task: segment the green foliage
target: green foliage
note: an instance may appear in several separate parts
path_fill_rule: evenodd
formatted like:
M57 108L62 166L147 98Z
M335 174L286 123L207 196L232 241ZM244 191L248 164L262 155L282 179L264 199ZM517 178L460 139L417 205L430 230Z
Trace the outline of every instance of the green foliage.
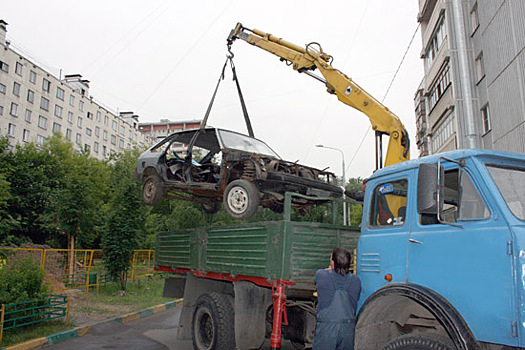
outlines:
M135 181L134 174L138 153L135 151L127 151L117 156L111 168L110 185L112 196L110 202L105 230L102 242L102 247L104 250L104 259L106 268L108 272L115 280L120 280L120 289L125 290L127 275L130 268L133 251L139 247L139 240L144 238L145 232L145 220L148 209L142 204L141 195L141 186Z
M45 272L39 266L39 264L30 257L20 259L16 259L8 264L0 268L0 304L6 304L45 298L49 293L48 287L44 282Z

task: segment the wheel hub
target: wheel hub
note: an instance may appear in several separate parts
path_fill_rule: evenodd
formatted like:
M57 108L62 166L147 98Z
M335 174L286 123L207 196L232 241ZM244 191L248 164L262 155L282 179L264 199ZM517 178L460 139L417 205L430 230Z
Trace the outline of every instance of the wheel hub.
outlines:
M246 192L242 187L238 186L233 188L228 195L228 203L230 208L234 213L239 214L243 213L247 209L248 205L248 196Z

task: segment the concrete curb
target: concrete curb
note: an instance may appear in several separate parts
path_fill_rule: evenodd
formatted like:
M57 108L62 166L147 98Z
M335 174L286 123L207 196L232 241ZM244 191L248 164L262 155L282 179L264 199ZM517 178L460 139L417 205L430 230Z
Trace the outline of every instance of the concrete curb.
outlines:
M158 305L121 316L104 320L88 325L73 328L73 329L40 338L33 339L29 341L2 348L0 350L32 350L47 345L52 345L71 339L84 336L93 326L109 322L115 322L125 324L138 319L144 318L151 315L162 312L175 307L179 305L182 299L178 299L173 301Z

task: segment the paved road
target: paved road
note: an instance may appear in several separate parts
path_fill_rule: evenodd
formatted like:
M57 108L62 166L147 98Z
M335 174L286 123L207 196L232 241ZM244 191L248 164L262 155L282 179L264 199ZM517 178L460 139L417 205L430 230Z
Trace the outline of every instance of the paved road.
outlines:
M113 349L170 350L193 350L192 341L178 341L176 338L177 326L180 318L181 306L140 319L125 324L121 324L113 321L99 324L91 328L87 334L82 337L69 340L55 345L47 346L46 349L66 350ZM282 349L287 350L293 349L292 345L288 342L283 342ZM262 348L269 349L269 341L266 341Z

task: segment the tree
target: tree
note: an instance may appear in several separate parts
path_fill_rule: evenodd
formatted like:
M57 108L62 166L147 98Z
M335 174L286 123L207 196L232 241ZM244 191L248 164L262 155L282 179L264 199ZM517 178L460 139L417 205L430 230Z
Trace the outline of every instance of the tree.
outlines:
M111 168L110 186L112 197L109 205L107 221L102 242L102 246L104 250L104 258L106 269L113 279L119 281L121 290L125 290L128 272L130 268L133 251L139 246L139 239L145 231L146 214L148 209L141 201L141 186L136 182L134 174L139 151L133 151L126 151L117 155Z

